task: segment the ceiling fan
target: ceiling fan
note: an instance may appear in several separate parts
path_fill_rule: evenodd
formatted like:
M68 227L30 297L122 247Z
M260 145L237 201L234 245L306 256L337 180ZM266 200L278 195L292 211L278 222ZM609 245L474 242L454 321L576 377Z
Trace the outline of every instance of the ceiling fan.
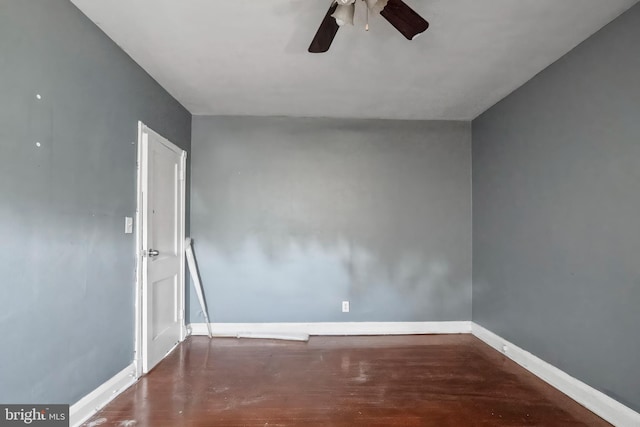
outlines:
M369 11L375 13L379 13L401 33L410 41L429 27L429 23L401 0L362 0L366 2L367 10L367 21ZM309 47L308 51L312 53L320 53L327 52L340 26L347 24L353 25L353 19L356 0L333 0L329 9L320 25L316 34ZM366 28L368 31L368 22Z

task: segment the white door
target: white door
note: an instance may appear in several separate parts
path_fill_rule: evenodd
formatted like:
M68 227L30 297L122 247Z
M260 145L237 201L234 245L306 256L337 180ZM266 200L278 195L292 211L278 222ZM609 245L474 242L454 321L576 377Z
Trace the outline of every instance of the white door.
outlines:
M138 216L142 222L140 242L142 296L141 331L142 372L147 373L185 337L184 314L184 252L185 180L186 152L182 150L144 125L140 123L140 187L141 207Z

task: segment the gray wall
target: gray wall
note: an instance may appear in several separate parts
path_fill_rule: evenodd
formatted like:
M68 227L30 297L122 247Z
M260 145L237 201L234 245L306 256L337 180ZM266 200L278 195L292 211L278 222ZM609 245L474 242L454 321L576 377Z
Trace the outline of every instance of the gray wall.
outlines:
M456 122L418 122L237 117L193 117L192 235L213 322L409 321L470 320L471 313L470 123ZM203 322L198 305L191 294L190 321ZM341 313L341 300L351 300L351 313Z
M0 333L3 339L0 354L0 402L73 403L133 361L134 305L134 237L123 233L124 216L135 215L135 175L137 120L141 120L187 150L190 144L190 114L183 108L67 0L1 0L0 5L0 232L2 243L0 247Z
M501 102L473 121L473 319L477 322L572 375L599 389L636 410L640 410L640 341L638 330L640 323L640 50L640 5L637 5Z

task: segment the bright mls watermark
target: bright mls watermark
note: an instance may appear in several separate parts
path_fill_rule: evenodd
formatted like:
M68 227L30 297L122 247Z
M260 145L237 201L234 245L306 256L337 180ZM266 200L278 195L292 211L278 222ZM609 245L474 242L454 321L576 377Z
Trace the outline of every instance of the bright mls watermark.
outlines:
M0 427L11 426L26 426L51 427L69 427L69 405L58 404L44 405L32 405L28 404L22 405L15 404L7 405L0 404Z

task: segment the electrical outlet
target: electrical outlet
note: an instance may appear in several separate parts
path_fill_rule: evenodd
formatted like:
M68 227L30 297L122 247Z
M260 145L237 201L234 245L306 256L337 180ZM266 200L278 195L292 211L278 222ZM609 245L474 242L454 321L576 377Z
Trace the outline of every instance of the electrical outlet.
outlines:
M349 301L342 301L342 312L345 313L349 312L350 308L350 306Z

